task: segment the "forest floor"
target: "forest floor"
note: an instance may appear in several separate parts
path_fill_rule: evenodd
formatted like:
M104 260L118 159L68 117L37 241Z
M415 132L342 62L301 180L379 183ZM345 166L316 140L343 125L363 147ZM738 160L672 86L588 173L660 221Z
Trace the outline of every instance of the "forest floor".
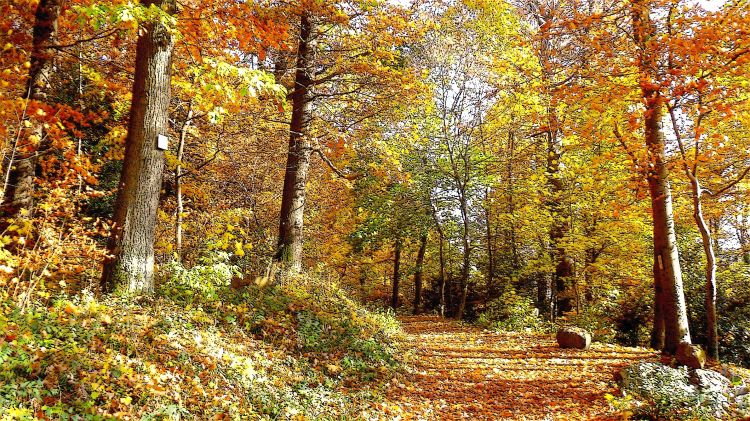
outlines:
M533 420L620 419L610 408L606 395L618 393L613 375L619 368L639 360L658 359L656 353L643 349L595 343L586 351L559 349L552 335L492 332L436 317L403 317L402 322L406 335L404 347L414 351L413 370L406 374L405 379L390 390L388 397L390 404L383 404L384 415L397 415L404 419Z

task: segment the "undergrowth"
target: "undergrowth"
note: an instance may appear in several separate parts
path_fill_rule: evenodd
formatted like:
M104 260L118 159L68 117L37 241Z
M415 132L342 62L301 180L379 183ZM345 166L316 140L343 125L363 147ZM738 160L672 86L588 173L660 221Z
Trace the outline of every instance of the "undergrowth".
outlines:
M228 287L235 268L216 260L188 270L174 264L166 269L155 296L137 298L112 296L100 300L87 293L72 297L62 296L45 304L37 303L21 310L5 295L0 295L0 420L13 419L128 419L154 420L205 419L349 419L363 416L399 365L395 341L401 329L391 314L366 311L322 275L302 275L262 290L254 286L237 292Z

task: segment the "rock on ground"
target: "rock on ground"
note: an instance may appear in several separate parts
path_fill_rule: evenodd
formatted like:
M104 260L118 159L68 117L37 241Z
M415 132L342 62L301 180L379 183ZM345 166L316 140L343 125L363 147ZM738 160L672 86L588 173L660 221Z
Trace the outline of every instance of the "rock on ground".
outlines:
M558 345L562 348L589 349L591 344L591 334L583 329L572 327L562 327L557 333L556 338Z

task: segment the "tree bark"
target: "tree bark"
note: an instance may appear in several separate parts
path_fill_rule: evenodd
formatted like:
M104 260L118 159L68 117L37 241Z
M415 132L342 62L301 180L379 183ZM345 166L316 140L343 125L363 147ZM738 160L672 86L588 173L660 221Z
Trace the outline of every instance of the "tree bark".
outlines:
M414 309L413 311L416 316L421 313L422 301L421 303L423 284L423 274L424 258L425 256L428 238L426 233L420 237L420 246L417 255L416 266L414 278L415 286Z
M50 46L56 44L58 36L58 20L61 10L62 0L41 0L36 7L29 75L24 99L45 103L48 97L56 50ZM43 123L31 117L28 140L24 145L16 145L15 152L8 163L9 169L7 188L3 197L4 208L9 216L18 217L23 209L27 210L30 216L33 209L33 202L35 186L35 178L39 160L38 149L43 149L42 145L45 134ZM32 136L36 138L38 143L33 145L30 140Z
M398 308L398 300L401 274L400 271L401 256L402 246L401 240L396 240L394 248L394 261L393 274L392 289L391 306L394 311Z
M312 115L312 95L310 90L312 86L312 73L313 50L311 44L313 33L313 24L308 13L303 13L300 20L300 31L294 89L290 95L293 107L290 126L290 134L282 199L276 260L284 265L285 270L297 273L302 271L304 213L306 190L311 154L311 145L307 135Z
M170 29L158 21L145 24L137 42L135 74L128 132L126 140L125 155L114 213L114 223L108 246L109 255L105 261L101 284L102 290L108 293L118 288L131 293L148 293L153 291L154 259L154 236L164 165L164 151L157 149L157 136L168 134L168 113L170 101L171 64L174 42ZM144 5L156 4L174 14L176 6L173 0L151 1L145 0Z

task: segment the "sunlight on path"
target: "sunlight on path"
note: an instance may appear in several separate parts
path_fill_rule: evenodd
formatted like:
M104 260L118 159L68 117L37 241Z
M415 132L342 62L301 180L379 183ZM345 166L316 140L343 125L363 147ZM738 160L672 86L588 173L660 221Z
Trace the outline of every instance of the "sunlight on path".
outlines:
M604 394L617 392L612 377L617 368L636 360L656 357L655 353L639 349L594 343L589 351L560 350L551 335L507 333L493 333L435 317L407 317L402 319L407 336L407 343L416 353L415 370L407 375L407 381L392 388L388 399L401 409L401 416L407 419L472 419L566 420L577 419L618 419L611 416Z

